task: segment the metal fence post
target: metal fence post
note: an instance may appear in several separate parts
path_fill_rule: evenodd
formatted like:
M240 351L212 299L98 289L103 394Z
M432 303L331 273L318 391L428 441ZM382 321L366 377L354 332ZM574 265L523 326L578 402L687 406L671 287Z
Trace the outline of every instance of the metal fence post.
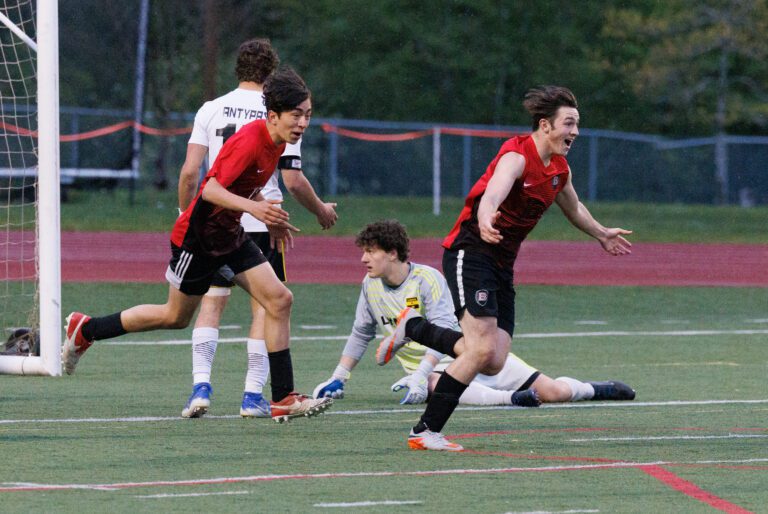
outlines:
M441 181L440 172L441 174L440 163L441 149L440 130L439 126L433 129L433 214L436 216L440 214L440 202L441 186L440 179Z
M729 172L728 167L728 153L726 137L724 133L719 132L715 138L715 155L716 177L720 187L720 204L730 204Z
M70 152L70 158L71 160L70 167L75 168L79 168L79 142L80 141L76 140L71 143ZM72 134L78 134L80 130L80 126L79 121L80 116L75 112L72 116L70 123L70 130Z
M465 197L469 194L471 181L471 146L472 138L468 135L463 135L463 162L462 185L462 196Z

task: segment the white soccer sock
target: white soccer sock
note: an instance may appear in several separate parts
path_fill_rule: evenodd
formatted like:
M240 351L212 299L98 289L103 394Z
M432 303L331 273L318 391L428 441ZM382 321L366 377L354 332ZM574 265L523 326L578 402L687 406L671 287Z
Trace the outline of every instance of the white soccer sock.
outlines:
M219 334L219 330L211 327L202 327L193 329L192 339L193 384L204 382L210 383L210 379L213 361L215 356Z
M570 401L578 401L591 399L595 393L592 385L569 377L559 377L554 380L565 382L570 388L572 392L572 396Z
M511 398L512 392L503 390L494 389L477 383L473 381L469 385L459 399L459 404L468 405L512 405Z
M269 362L266 344L263 339L255 339L247 338L248 368L245 381L245 392L261 393L269 375Z

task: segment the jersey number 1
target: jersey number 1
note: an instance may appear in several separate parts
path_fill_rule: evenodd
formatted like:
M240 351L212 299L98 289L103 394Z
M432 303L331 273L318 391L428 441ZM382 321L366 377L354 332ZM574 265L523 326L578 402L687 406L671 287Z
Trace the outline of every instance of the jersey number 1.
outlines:
M229 124L222 128L216 129L216 136L223 138L223 144L233 135L234 135L238 127L234 124Z

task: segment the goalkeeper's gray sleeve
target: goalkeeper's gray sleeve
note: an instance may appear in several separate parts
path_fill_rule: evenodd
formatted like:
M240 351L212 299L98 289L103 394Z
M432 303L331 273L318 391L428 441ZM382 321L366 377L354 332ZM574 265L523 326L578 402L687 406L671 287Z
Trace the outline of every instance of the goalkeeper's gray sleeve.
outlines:
M377 325L372 312L371 313L363 288L361 291L356 310L356 314L352 329L341 355L350 357L360 361L366 350L370 341L375 338Z

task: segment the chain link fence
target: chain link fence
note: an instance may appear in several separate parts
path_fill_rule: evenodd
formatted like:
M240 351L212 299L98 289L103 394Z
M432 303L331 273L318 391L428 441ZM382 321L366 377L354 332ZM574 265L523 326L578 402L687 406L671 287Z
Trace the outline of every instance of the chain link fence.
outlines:
M433 196L438 206L440 197L462 197L482 174L504 140L514 134L529 133L529 127L511 126L445 125L314 118L302 142L304 172L323 196L364 195ZM670 139L652 135L582 128L578 139L568 156L575 186L581 197L590 201L629 201L659 203L735 204L746 207L768 204L768 136L732 136L680 139ZM96 178L82 173L81 185L109 183L113 185L144 185L165 183L166 187L173 187L185 155L188 135L146 135L142 135L141 170L138 179L121 174ZM61 167L71 170L94 169L127 170L131 159L131 130L121 130L101 137L82 140L69 140L61 143ZM130 111L62 108L62 133L69 135L93 130L131 119ZM161 118L147 112L144 123L156 127L190 127L195 113L175 114Z

